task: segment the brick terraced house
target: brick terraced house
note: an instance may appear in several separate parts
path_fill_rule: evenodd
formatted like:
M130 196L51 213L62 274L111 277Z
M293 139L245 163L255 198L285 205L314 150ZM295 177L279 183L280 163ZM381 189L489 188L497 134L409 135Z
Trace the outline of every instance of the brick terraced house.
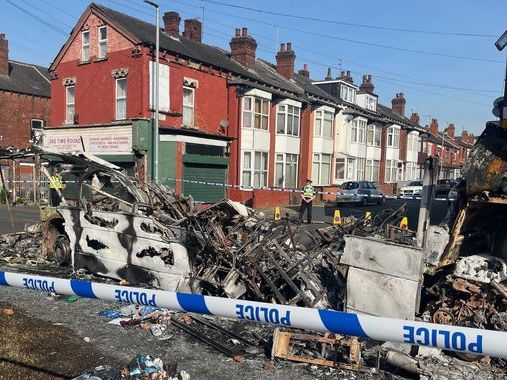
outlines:
M0 34L0 147L26 148L31 142L39 138L43 127L47 125L50 115L50 86L49 73L47 68L28 63L9 60L9 54L8 41L5 34ZM35 184L30 182L37 178L34 162L30 160L16 160L12 162L5 162L0 166L7 181L6 185L10 190L12 199L20 198L33 201L36 191ZM28 181L23 184L19 181Z

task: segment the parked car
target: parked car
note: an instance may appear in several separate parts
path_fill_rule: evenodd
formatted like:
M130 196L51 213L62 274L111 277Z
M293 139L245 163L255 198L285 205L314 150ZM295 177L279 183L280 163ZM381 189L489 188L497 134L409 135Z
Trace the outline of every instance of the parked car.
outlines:
M422 181L413 181L408 184L408 185L401 188L399 192L400 197L401 196L421 196L422 191L423 187Z
M435 197L440 198L447 198L448 195L452 188L456 185L456 181L452 179L439 179L441 180L437 180L437 184L435 192Z
M337 205L344 203L358 204L364 206L370 203L382 204L385 198L379 186L369 181L350 181L342 184L340 191L337 196Z

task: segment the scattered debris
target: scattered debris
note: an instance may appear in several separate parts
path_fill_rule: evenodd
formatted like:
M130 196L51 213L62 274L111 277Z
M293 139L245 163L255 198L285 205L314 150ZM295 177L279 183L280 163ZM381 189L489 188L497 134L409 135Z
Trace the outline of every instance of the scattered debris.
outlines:
M362 369L361 352L361 345L357 337L347 337L332 334L316 335L286 332L276 328L273 337L272 357L276 358L322 366L358 371Z
M12 315L16 312L13 309L9 308L4 308L2 311L3 314L8 315Z

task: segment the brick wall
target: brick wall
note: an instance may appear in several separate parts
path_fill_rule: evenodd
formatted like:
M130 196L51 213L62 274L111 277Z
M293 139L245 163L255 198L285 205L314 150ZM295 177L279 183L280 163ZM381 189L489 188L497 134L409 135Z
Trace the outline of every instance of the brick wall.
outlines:
M31 119L39 119L47 123L50 115L50 99L15 93L10 92L0 91L0 103L1 107L0 118L0 146L15 146L20 148L29 146Z

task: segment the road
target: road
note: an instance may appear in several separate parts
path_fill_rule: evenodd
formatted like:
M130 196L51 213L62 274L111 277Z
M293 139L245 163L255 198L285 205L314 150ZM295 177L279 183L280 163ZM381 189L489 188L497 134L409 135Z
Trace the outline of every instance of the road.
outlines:
M10 209L12 214L12 218L14 223L14 231L22 231L26 225L30 225L39 222L39 208L35 207L18 206L12 207L11 205ZM0 234L8 233L13 232L11 227L9 213L6 205L0 205Z
M417 229L420 200L412 199L387 199L383 205L369 205L365 207L350 205L341 205L338 207L335 205L327 205L323 207L313 207L313 220L332 223L334 212L338 208L342 217L353 215L359 217L364 216L366 211L370 211L374 215L381 210L386 209L397 209L405 203L407 204L407 211L406 215L409 223L409 229L413 230ZM436 200L433 205L431 215L431 219L430 224L437 225L443 221L447 213L447 200Z

